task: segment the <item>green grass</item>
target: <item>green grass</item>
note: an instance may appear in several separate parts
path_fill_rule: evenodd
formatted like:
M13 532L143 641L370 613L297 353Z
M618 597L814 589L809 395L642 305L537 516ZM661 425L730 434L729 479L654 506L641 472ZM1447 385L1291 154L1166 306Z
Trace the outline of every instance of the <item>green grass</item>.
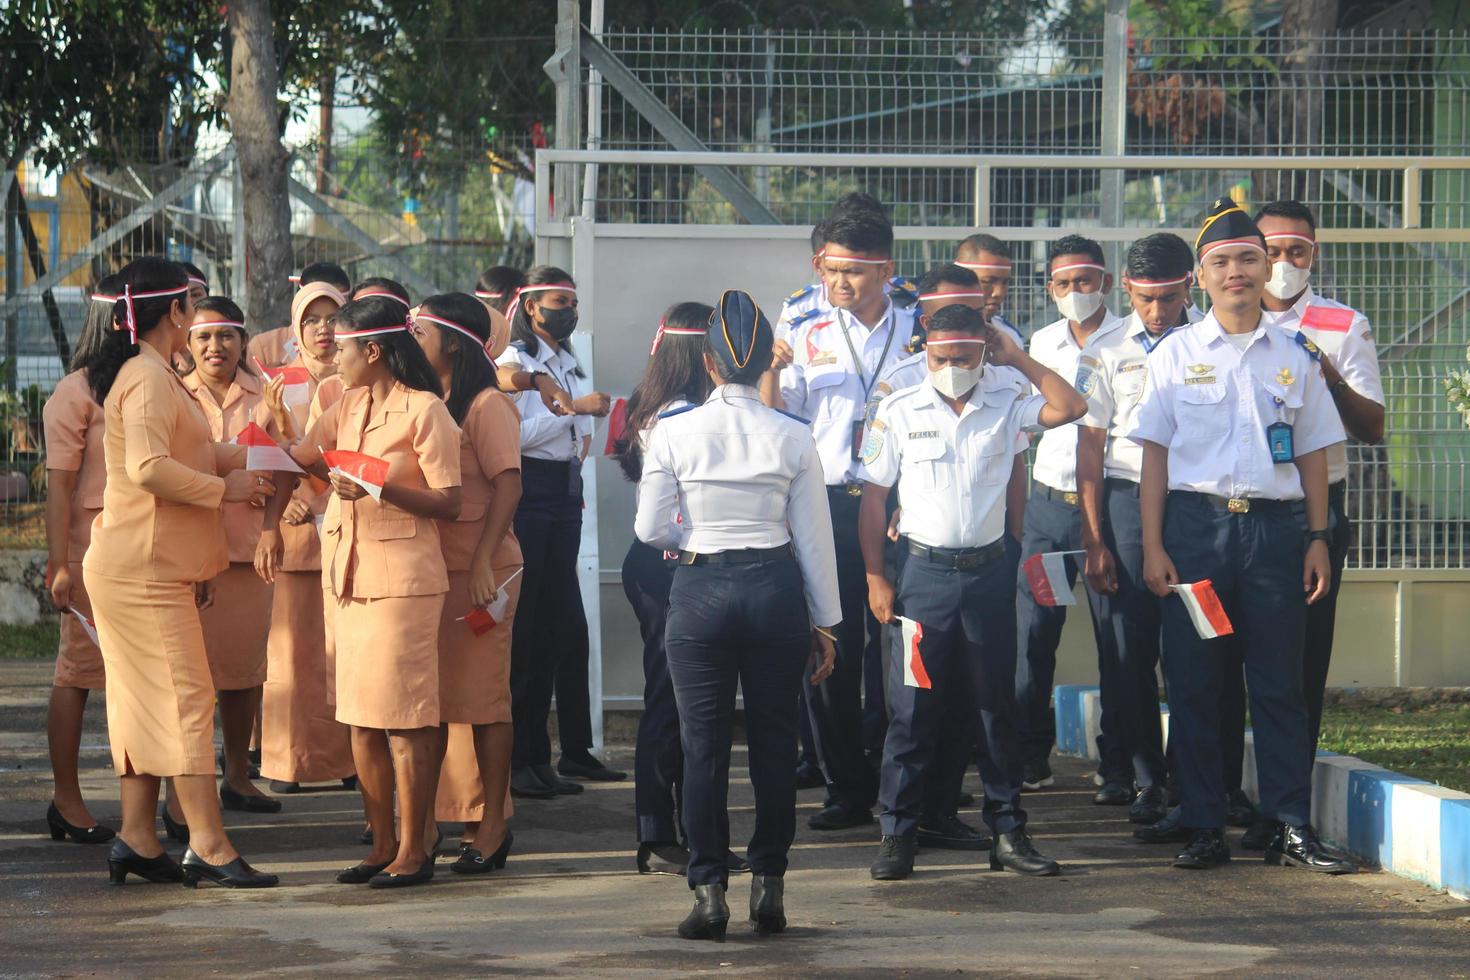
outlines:
M59 640L59 619L54 614L43 618L42 622L32 625L0 625L0 659L55 658Z
M1411 710L1346 706L1327 708L1324 714L1320 744L1322 749L1354 756L1399 772L1465 792L1470 792L1470 704L1447 704Z

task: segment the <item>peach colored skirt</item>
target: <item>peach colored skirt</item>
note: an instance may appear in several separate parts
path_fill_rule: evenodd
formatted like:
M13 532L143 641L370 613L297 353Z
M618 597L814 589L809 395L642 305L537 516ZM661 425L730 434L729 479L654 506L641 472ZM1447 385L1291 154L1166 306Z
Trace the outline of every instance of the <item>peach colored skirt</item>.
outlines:
M484 818L484 792L473 740L473 726L465 724L449 724L447 746L440 777L435 804L435 819L442 821L477 822ZM504 802L504 817L508 819L514 814L514 807L508 790Z
M115 770L121 775L213 775L215 768L213 740L215 695L192 582L160 582L119 578L89 570L84 573L94 612L107 678L107 717Z
M271 626L267 650L268 669L262 697L261 774L268 779L305 783L331 782L352 775L355 770L350 747L350 729L337 721L329 699L323 595L318 571L277 572L271 615Z
M523 576L517 576L506 585L510 600L504 620L479 637L460 619L471 611L469 571L450 571L449 586L439 624L439 669L441 721L450 723L489 724L511 721L510 682L512 620L520 592ZM495 580L500 583L513 574L518 566L495 570Z
M357 727L384 730L432 727L440 725L439 626L445 594L367 599L335 598L336 718L341 723Z
M54 687L99 690L105 688L105 671L101 652L76 617L69 612L60 613L60 639L53 680ZM83 581L84 576L81 562L68 562L71 581L71 600L74 608L90 619L94 619L91 602Z
M267 643L271 626L272 586L260 578L251 563L235 562L213 580L216 592L213 605L199 612L211 671L216 689L222 691L244 690L263 685L267 674Z

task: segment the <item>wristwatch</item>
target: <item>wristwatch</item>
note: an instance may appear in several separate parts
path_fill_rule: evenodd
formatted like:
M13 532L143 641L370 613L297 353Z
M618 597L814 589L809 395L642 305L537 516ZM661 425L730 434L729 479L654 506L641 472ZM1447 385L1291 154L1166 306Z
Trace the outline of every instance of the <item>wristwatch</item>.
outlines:
M530 381L529 386L524 390L531 391L538 389L536 379L539 377L550 377L549 372L543 371L531 371L527 372L530 377Z
M1335 395L1342 391L1347 389L1349 385L1346 379L1340 378L1330 387L1330 394Z
M1330 543L1330 537L1328 529L1320 529L1316 530L1308 530L1306 538L1308 544L1317 541L1321 541L1325 543Z

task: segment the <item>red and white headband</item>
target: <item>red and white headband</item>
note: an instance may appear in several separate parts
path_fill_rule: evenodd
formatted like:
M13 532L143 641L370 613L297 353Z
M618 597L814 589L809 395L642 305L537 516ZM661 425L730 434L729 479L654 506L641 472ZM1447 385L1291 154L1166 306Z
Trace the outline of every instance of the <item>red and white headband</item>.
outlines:
M1145 288L1162 288L1191 283L1193 278L1192 274L1187 274L1181 277L1170 280L1147 280L1132 278L1125 274L1124 281L1133 286Z
M1013 267L1013 262L995 263L955 261L954 264L962 268L973 271L977 270L996 271L1010 271Z
M1197 256L1201 259L1210 252L1220 247L1229 246L1245 246L1264 253L1265 249L1260 239L1253 237L1245 237L1213 241L1206 244L1199 249Z
M926 339L925 346L962 345L971 345L988 346L988 341L978 338L941 338L939 339Z
M242 322L225 319L214 319L212 320L197 321L193 322L188 330L192 331L209 327L229 327L244 331L246 325Z
M477 298L483 300L503 298L504 292L493 292L481 290L476 290L473 295Z
M133 303L137 300L157 298L182 294L187 294L189 287L187 283L176 288L136 293L132 292L130 286L125 286L123 293L119 298L125 305L125 322L120 326L115 325L114 329L122 329L127 331L133 344L137 345L138 339L135 309Z
M350 331L336 330L334 334L336 339L357 339L392 333L408 331L411 321L407 318L403 323L391 326Z
M291 274L287 276L290 283L299 287L301 284L301 274Z
M208 282L202 278L190 275L187 281L191 286L196 285L207 291L208 289Z
M891 257L883 258L871 258L847 254L834 254L825 249L818 253L818 258L851 263L871 265L883 265L892 261Z
M1085 269L1096 270L1103 273L1107 271L1105 266L1095 263L1074 263L1058 266L1051 270L1051 275L1063 272L1080 269Z
M658 325L649 353L650 357L654 356L659 348L664 335L685 336L706 336L708 327L679 327L669 326L661 319Z
M358 294L352 298L354 301L373 297L381 297L391 299L399 303L407 308L412 304L397 294L386 290L370 290Z
M1264 235L1266 241L1270 241L1280 239L1292 239L1302 241L1312 245L1316 245L1316 241L1313 237L1296 233L1279 232Z
M92 302L115 305L120 296L96 293L89 296Z
M576 295L576 286L571 283L558 283L554 284L529 285L520 287L516 292L506 311L507 319L513 321L515 316L519 309L522 296L527 293L551 291L565 291Z
M974 291L954 291L952 292L941 292L920 294L917 299L922 302L945 299L959 299L970 298L989 299L990 293Z
M494 362L486 346L488 342L461 325L425 311L420 307L410 311L410 316L415 318L429 321L457 332L473 341L476 346L493 366Z

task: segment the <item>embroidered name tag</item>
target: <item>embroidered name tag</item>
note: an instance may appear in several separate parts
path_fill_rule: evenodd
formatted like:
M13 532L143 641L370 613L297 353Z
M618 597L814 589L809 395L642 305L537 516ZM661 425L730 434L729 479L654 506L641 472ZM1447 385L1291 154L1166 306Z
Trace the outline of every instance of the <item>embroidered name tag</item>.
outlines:
M909 431L906 437L911 440L931 438L938 438L939 434L937 430L923 430L919 431Z
M1142 371L1146 368L1146 364L1141 362L1120 365L1117 369L1116 374L1122 374L1132 372Z
M1198 377L1187 378L1183 381L1187 385L1215 384L1217 379L1213 376L1202 376Z

